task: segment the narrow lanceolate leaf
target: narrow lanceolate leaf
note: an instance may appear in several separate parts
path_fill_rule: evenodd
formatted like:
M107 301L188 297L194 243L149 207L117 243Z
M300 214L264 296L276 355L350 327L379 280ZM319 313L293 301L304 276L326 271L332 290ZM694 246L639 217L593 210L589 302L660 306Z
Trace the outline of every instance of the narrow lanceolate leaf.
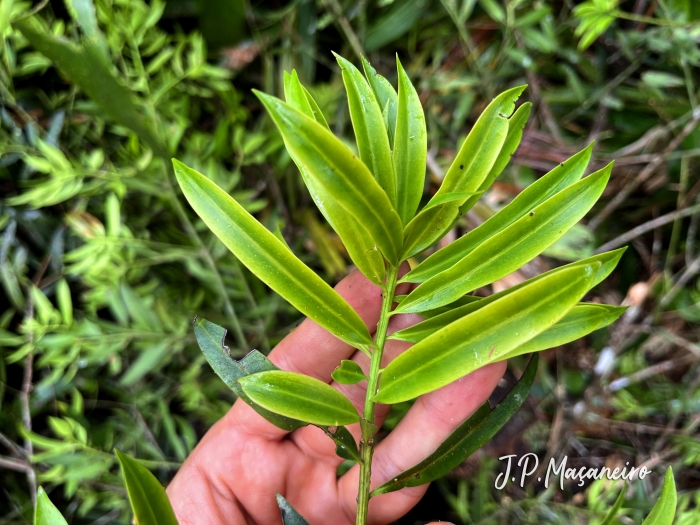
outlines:
M150 471L132 458L115 449L115 453L120 464L128 496L134 516L135 525L177 525L178 523L170 502L164 488Z
M310 525L283 496L277 493L276 496L282 519L283 525Z
M531 102L527 102L519 106L508 122L508 132L506 138L495 162L489 173L479 187L479 191L485 192L501 174L509 162L519 145L522 138L523 132L529 118L532 106ZM478 201L478 195L466 201L460 209L458 217L467 212Z
M513 223L534 208L567 187L579 180L585 171L591 156L593 143L587 148L568 159L525 189L509 204L481 225L454 242L436 252L403 277L400 282L422 282L453 266L482 243Z
M514 349L508 354L508 358L527 353L536 352L570 343L583 337L594 331L609 325L619 318L628 307L624 307L602 304L580 303L567 312L565 316L552 326L524 344Z
M67 525L66 521L58 510L49 499L43 487L39 487L37 494L35 511L34 516L34 525Z
M188 202L206 224L246 267L301 312L341 339L353 345L364 345L371 342L368 330L361 319L342 297L301 261L281 242L229 195L201 174L174 159L173 163L177 179Z
M351 259L361 272L372 282L379 285L383 284L385 269L385 264L382 256L369 233L354 216L347 211L333 198L328 194L323 186L315 183L302 163L292 155L293 159L299 170L313 200L330 225L338 234L346 248ZM324 118L322 123L318 118L320 110L311 97L299 81L295 71L291 75L285 72L284 79L285 98L289 105L310 117L315 117L318 122L328 128Z
M371 497L409 487L423 485L441 477L459 465L492 438L507 422L523 404L528 395L537 371L538 355L534 354L519 381L496 407L491 410L488 401L463 423L431 454L423 461L394 477L389 481L372 491Z
M625 494L627 490L627 483L625 482L613 506L609 510L604 518L600 524L601 525L614 525L618 520L615 519L625 501Z
M319 106L309 91L304 87L304 91L306 95L308 102L311 107L315 120L320 124L330 131L330 128L325 117L322 112Z
M672 468L669 466L666 472L660 498L653 507L651 512L641 525L670 525L673 523L676 511L677 499L676 487L673 475Z
M539 280L576 266L600 264L591 286L592 287L603 281L615 268L626 248L622 248L604 253L554 269L505 290L484 298L472 296L465 296L447 306L441 308L446 310L435 315L429 316L426 320L405 329L393 333L389 338L409 342L418 342L455 321L491 303ZM422 316L426 316L426 312L421 312Z
M228 348L224 345L225 329L198 316L194 324L194 330L197 341L211 367L224 382L239 397L270 423L284 430L291 431L309 424L309 422L286 417L266 409L254 402L243 390L238 382L241 377L264 371L279 370L266 356L256 350L251 351L242 359L237 361L232 358ZM357 445L352 435L345 427L331 427L318 425L335 443L337 456L359 462L360 460Z
M606 168L567 188L523 215L509 226L482 243L453 266L419 285L395 310L402 313L415 312L444 305L478 288L506 276L534 258L551 245L583 217L598 199L606 185L612 168L612 163Z
M453 192L434 197L409 223L404 230L404 243L402 255L402 259L406 259L422 251L439 240L457 219L460 206L470 198L474 192Z
M452 164L448 170L436 195L447 193L465 191L477 191L490 172L496 161L508 134L509 124L508 118L514 111L515 102L527 86L523 85L508 90L497 96L482 113L462 145Z
M590 287L600 263L592 265L574 267L541 279L482 308L454 322L416 344L389 364L382 374L379 391L374 400L384 403L395 403L408 400L437 389L487 364L504 359L510 351L522 345L557 322L576 304Z
M355 384L367 379L368 379L360 367L356 362L348 360L342 360L340 365L332 372L332 378L339 383L344 384Z
M355 423L359 421L359 415L350 401L341 393L329 385L317 379L301 374L283 371L267 371L243 377L238 380L243 390L253 401L267 409L284 416L311 422L318 425L334 426Z
M438 191L425 208L406 227L404 233L404 248L403 257L407 258L419 252L438 241L452 226L458 218L461 210L467 202L477 202L469 197L462 200L454 201L437 206L431 206L432 201L448 194L477 192L489 174L497 159L508 134L509 124L508 118L513 112L515 102L526 86L520 86L506 91L495 98L483 112L462 145L453 163L447 172Z
M79 46L63 38L55 36L44 25L38 15L14 21L13 25L23 34L35 49L53 61L62 73L83 90L105 113L109 118L133 131L149 145L158 154L165 157L167 153L163 140L157 135L149 120L154 117L137 103L132 93L118 81L114 74L103 49L96 40L88 38L83 41L83 45Z
M315 187L322 188L330 198L334 200L365 227L378 247L390 263L397 264L402 238L401 222L389 199L363 162L359 159L330 132L314 120L274 97L255 91L256 94L263 103L280 131L292 158L304 167L306 173L313 181Z
M368 82L372 89L376 99L382 109L383 113L386 113L385 124L387 130L390 146L393 151L397 116L398 106L398 95L389 81L385 78L377 73L376 71L364 57L362 57L363 69Z
M394 147L394 164L397 182L397 211L404 225L408 224L414 216L422 195L425 180L427 153L427 135L425 118L419 97L415 89L397 57L398 83L398 107Z
M382 115L382 109L379 105L371 88L358 69L349 61L335 54L337 60L342 70L342 76L347 94L349 110L354 130L360 158L369 169L379 184L384 190L393 206L396 207L396 181L391 150Z

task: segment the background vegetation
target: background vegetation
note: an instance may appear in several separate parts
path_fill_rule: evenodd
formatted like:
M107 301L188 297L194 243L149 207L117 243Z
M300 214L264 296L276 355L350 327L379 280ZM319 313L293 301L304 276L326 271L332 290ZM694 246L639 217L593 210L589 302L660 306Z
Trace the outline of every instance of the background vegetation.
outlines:
M594 291L603 302L632 305L622 320L578 343L544 353L537 382L524 408L491 443L446 479L432 487L422 504L400 523L443 518L459 523L597 523L620 489L603 482L557 489L533 482L495 491L499 455L535 451L542 460L569 456L569 464L583 466L647 465L655 474L631 485L622 523L638 523L655 501L666 465L673 465L679 492L679 524L700 524L700 306L700 260L697 237L700 205L698 75L700 56L700 9L694 0L476 0L307 0L250 3L237 0L96 0L94 13L86 0L29 2L0 0L0 465L0 525L31 522L31 494L39 481L72 524L129 523L128 506L112 451L115 447L141 459L166 483L201 436L232 405L232 393L210 370L195 343L190 324L196 312L230 329L228 342L234 354L271 349L299 320L299 314L246 271L185 205L174 184L168 158L173 155L218 182L272 230L279 228L295 253L334 282L348 271L348 256L313 204L277 133L249 89L281 94L282 71L296 68L331 121L331 127L354 147L339 71L329 50L355 58L364 53L381 73L393 80L396 52L419 89L431 136L427 200L475 118L496 93L524 82L535 109L520 147L500 181L444 242L482 221L543 173L596 139L592 170L617 160L610 185L589 219L522 271L508 278L508 284L601 249L630 245L616 272ZM516 359L493 399L498 400L525 365ZM395 409L385 427L390 429L402 415Z

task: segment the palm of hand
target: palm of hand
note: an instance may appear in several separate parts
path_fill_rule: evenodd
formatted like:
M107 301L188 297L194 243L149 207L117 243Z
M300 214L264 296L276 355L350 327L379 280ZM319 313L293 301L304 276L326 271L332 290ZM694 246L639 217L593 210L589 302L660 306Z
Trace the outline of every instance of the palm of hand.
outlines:
M168 487L168 493L181 524L272 524L281 522L275 496L276 491L284 496L312 523L354 524L359 472L357 464L341 477L336 476L337 467L343 461L335 453L335 444L319 429L310 425L289 433L270 424L239 399L227 414L204 437ZM487 366L441 389L420 397L399 425L375 449L372 467L372 487L377 486L425 458L465 419L488 398L505 370L505 361ZM368 357L331 335L308 318L269 354L270 360L282 369L306 374L330 383L344 393L362 414L367 382L354 385L342 385L332 382L331 374L342 359L353 359L367 372L369 365ZM336 289L360 315L372 332L380 317L381 290L356 271L339 283ZM385 524L400 518L418 502L427 489L426 485L382 495L370 501L370 524ZM393 316L389 326L389 333L419 322L420 318L412 314ZM391 340L385 349L383 366L411 345ZM378 427L383 422L390 406L378 405L375 416ZM357 441L360 436L359 423L348 427ZM402 289L400 284L396 294L406 293Z

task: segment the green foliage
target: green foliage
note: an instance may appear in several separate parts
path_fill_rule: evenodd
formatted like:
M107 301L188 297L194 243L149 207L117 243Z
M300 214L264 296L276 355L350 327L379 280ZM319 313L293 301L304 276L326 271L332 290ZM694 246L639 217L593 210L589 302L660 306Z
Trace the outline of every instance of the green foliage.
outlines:
M674 521L676 511L677 499L676 488L672 468L668 467L665 475L660 497L653 507L651 512L644 521L642 525L671 525Z
M0 432L22 449L25 438L35 447L31 459L2 444L0 454L30 465L72 523L128 522L130 513L111 451L116 446L143 459L165 483L207 427L226 411L234 397L223 382L214 381L187 323L197 312L231 329L230 353L237 359L254 346L266 353L299 318L299 311L266 289L182 204L168 160L173 156L205 175L234 198L310 268L328 277L340 276L352 262L377 285L385 282L384 253L361 221L353 218L290 160L282 141L247 88L280 94L283 72L296 67L308 90L295 78L303 98L284 89L287 103L335 133L351 149L353 117L339 93L343 74L329 59L327 43L342 54L370 52L362 66L394 150L398 102L392 65L397 50L414 85L429 134L428 176L421 180L417 209L428 214L464 202L452 223L444 219L442 229L467 234L437 252L425 235L426 249L401 249L418 267L406 281L420 283L448 268L529 211L501 217L490 232L482 227L523 196L550 198L576 181L545 190L538 178L596 136L595 167L620 157L603 202L610 202L691 119L697 96L697 2L682 0L648 3L644 16L631 14L632 3L585 2L571 9L570 3L544 1L340 2L297 2L273 7L252 5L245 16L255 29L249 46L214 55L212 42L189 29L196 18L181 18L184 3L110 0L54 2L29 19L29 2L0 1L0 235L0 277L3 293L0 320ZM543 366L531 396L537 404L537 422L523 432L518 444L542 452L559 443L582 445L594 456L624 459L632 424L639 458L660 450L677 466L679 524L697 523L697 496L686 472L697 460L696 432L686 423L698 409L694 363L649 376L647 368L664 360L686 359L678 336L694 344L700 294L693 271L693 225L677 220L650 233L635 240L615 276L592 291L590 300L619 303L630 284L660 275L643 305L635 305L613 331L616 356L608 377L592 373L595 352L610 342L605 329L557 354L556 365ZM521 271L526 279L562 260L585 258L606 241L654 217L679 209L693 197L696 131L666 155L649 183L642 186L601 226L578 224ZM548 492L493 492L494 467L484 458L475 477L458 470L455 493L444 492L465 520L572 522L604 517L616 492L598 485L587 487L583 501L568 490L555 503ZM526 101L510 116L507 139L486 179L476 190L435 194L466 133L497 93L526 81L541 85L524 93L536 104L525 134L519 137L531 108ZM3 470L0 523L31 522L31 505L24 471ZM483 289L420 314L431 319L447 314L420 339L470 314L463 307L505 296ZM624 518L640 523L651 506L650 486L638 484L621 510ZM552 334L569 317L587 310L584 333L606 309L613 316L621 311L579 302L559 321L526 344ZM30 430L19 428L24 366L31 370ZM230 66L228 57L247 49L260 56L248 65ZM548 421L563 416L565 440L550 439ZM643 429L674 424L679 437L667 440ZM611 379L636 377L646 378L618 391L606 389ZM430 274L427 261L456 253L456 258ZM450 251L468 237L464 255ZM319 224L312 200L331 227ZM601 416L612 433L599 434ZM685 274L672 299L665 295ZM635 339L625 336L624 326L631 326ZM586 415L571 415L582 404ZM87 76L77 63L94 69Z
M135 460L115 449L115 453L120 464L128 496L134 515L136 525L177 525L178 522L164 488L151 472Z
M50 500L44 489L40 486L37 494L35 511L34 516L34 525L67 525L66 521Z

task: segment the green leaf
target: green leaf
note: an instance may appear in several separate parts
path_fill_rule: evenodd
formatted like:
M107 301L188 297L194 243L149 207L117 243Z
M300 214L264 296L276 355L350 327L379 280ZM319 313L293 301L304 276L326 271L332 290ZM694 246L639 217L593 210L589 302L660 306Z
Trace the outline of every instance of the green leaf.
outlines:
M371 340L368 330L359 316L342 297L293 254L285 244L281 242L238 203L218 186L196 171L173 159L175 174L185 196L192 207L206 224L246 267L301 312L338 337L354 346L370 344Z
M362 273L371 281L376 284L381 285L384 279L385 267L384 261L371 236L358 220L344 209L335 199L328 194L323 186L315 183L302 164L292 155L293 159L299 170L313 200L330 225L338 234L346 248L351 259ZM299 81L295 71L290 75L285 72L284 79L285 97L289 105L311 117L318 114L314 108L315 103L308 93Z
M464 215L478 201L479 195L489 189L493 183L503 171L518 147L522 138L523 132L529 118L532 106L531 102L526 102L519 106L508 122L508 132L505 140L496 160L489 173L479 187L479 191L476 196L470 199L461 206L459 212L458 217Z
M120 384L124 386L131 386L157 367L170 350L172 345L170 341L166 340L161 340L147 347L140 353L138 357L126 371L120 380Z
M480 116L462 145L452 164L446 174L436 197L445 193L460 192L477 192L494 166L508 134L509 126L509 119L515 108L515 102L527 86L522 85L510 89L500 94L491 102Z
M317 122L278 99L255 90L255 93L265 106L282 135L290 155L304 167L306 172L316 186L322 187L329 197L361 223L371 235L375 243L390 263L397 264L402 238L402 230L400 221L387 196L364 164L335 136Z
M276 496L282 519L284 525L310 525L283 496L277 493Z
M394 148L394 164L397 182L397 211L404 225L409 223L417 210L423 191L425 181L427 154L427 135L425 118L419 97L407 74L404 70L397 56L398 84L398 104Z
M313 116L317 122L323 126L330 131L330 128L325 117L322 112L319 106L311 94L306 88L302 86L306 95L307 100L313 112Z
M134 459L115 449L115 453L120 464L127 492L134 516L135 525L177 525L178 523L170 502L164 488L151 472Z
M676 513L677 497L676 488L672 468L669 466L666 472L660 498L653 507L651 512L643 522L642 525L672 525Z
M342 76L348 99L348 105L360 157L385 192L393 206L396 207L396 181L391 150L382 115L382 108L378 103L372 90L358 69L349 61L334 53L337 60L342 70Z
M576 266L589 265L600 263L600 266L593 281L591 286L595 286L607 277L617 265L626 248L622 248L604 253L554 269L514 286L485 298L481 298L473 296L464 296L454 303L443 308L449 308L445 311L440 312L419 323L405 329L395 332L388 338L410 342L418 342L455 321L491 303L543 278ZM421 316L425 316L427 312L421 312Z
M307 425L308 422L283 416L264 408L253 401L243 390L238 382L241 377L264 371L279 370L268 358L255 349L238 361L234 360L224 342L226 333L225 329L198 316L194 324L194 330L197 341L211 367L224 382L239 397L269 422L281 429L291 431ZM360 461L356 443L353 437L345 427L331 428L319 426L336 444L336 452L341 458Z
M481 244L515 222L523 215L581 178L591 157L593 142L588 147L575 155L555 168L522 191L513 201L481 225L454 242L436 252L403 277L399 282L423 282L443 271L453 266Z
M131 92L118 81L102 49L89 39L84 40L84 46L78 46L63 38L55 36L46 29L38 15L12 22L14 26L19 29L35 49L56 63L60 71L96 102L109 118L133 131L141 138L160 156L167 157L167 151L162 140L156 134L152 125L153 115L138 103Z
M583 217L597 201L606 185L612 168L611 164L605 168L572 185L523 215L513 223L482 243L452 267L429 279L417 287L394 311L402 313L415 312L444 305L480 287L493 282L509 274L531 260L552 244Z
M367 379L368 379L360 367L356 362L348 360L342 360L340 365L333 371L332 376L335 381L342 384L355 384Z
M589 303L580 303L567 312L565 316L552 326L529 341L509 353L508 358L527 353L536 352L560 346L579 339L592 332L609 325L616 320L626 311L628 307Z
M65 5L72 18L76 21L85 35L96 43L105 52L105 56L108 56L107 46L103 36L98 27L96 12L95 7L92 0L66 0Z
M268 371L249 375L237 380L244 392L256 403L269 410L284 416L311 422L315 424L331 426L344 425L359 422L359 416L354 406L342 393L324 382L306 375L284 371Z
M364 71L368 82L372 89L376 99L383 112L386 113L385 124L387 130L390 146L393 151L395 135L398 106L398 95L389 81L385 78L377 73L376 71L364 57L361 57Z
M419 486L439 478L451 471L492 438L516 412L526 399L537 372L538 355L534 354L530 360L520 380L493 410L486 401L474 414L463 423L432 453L426 459L373 490L371 497L408 487Z
M43 487L39 487L37 494L35 511L34 516L34 525L67 525L66 521L58 510L49 499Z
M374 400L384 403L395 403L408 400L437 389L487 364L504 359L510 351L525 343L554 324L576 304L590 287L601 263L595 263L563 270L523 287L452 323L421 341L399 356L386 367L381 377L380 388Z
M422 251L442 238L449 227L454 224L461 205L468 200L474 193L457 192L444 194L432 199L409 223L404 230L404 245L401 259L406 259Z
M421 18L425 9L428 4L428 0L404 0L393 4L387 13L374 20L369 26L364 43L364 48L368 51L374 51L399 38L410 30Z
M627 489L627 483L625 482L623 487L620 492L614 504L610 509L600 524L601 525L615 525L615 518L625 501L625 493Z

